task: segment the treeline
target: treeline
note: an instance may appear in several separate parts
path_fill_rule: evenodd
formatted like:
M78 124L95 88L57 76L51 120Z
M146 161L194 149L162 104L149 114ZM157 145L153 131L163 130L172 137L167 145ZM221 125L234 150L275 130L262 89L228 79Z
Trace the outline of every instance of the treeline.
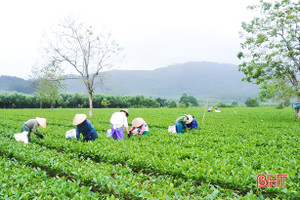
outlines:
M93 98L93 104L94 108L130 108L134 107L139 108L146 108L169 107L177 107L176 101L168 101L165 99L160 98L154 99L150 97L144 97L143 95L131 96L110 96L95 94ZM42 101L38 96L34 95L28 95L21 93L5 93L0 93L0 108L50 108L51 106L49 102ZM59 108L89 108L89 100L86 94L60 94L59 99L54 103L54 107Z

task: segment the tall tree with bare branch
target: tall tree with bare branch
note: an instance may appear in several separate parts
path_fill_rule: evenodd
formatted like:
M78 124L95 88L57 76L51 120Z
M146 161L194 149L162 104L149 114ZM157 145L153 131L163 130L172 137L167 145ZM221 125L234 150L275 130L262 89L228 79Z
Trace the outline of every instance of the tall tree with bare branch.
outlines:
M80 76L87 89L89 100L89 116L92 117L93 113L93 95L95 88L95 84L97 80L101 80L101 75L103 74L103 70L111 68L118 54L121 49L117 43L111 38L111 34L96 34L92 26L87 26L84 24L79 22L73 18L68 17L53 31L54 38L48 39L46 48L44 49L49 58L59 61L61 63L67 63L67 65L72 66Z

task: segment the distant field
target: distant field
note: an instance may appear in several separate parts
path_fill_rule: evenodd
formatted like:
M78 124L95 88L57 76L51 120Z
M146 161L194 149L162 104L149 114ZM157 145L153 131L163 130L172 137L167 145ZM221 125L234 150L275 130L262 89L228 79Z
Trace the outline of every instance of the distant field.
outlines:
M294 112L290 107L282 110L271 108L232 108L222 109L220 113L206 113L205 122L201 124L203 108L191 108L187 109L130 109L129 124L136 117L143 117L150 127L150 135L133 137L122 141L117 141L106 137L106 130L110 128L109 119L112 113L120 109L95 109L91 120L99 135L99 139L94 142L87 143L65 140L65 131L76 127L72 125L73 118L76 113L88 113L88 109L56 109L52 111L45 109L1 109L0 134L0 199L31 199L35 198L50 199L56 198L61 199L175 199L230 199L234 198L257 199L273 198L286 199L300 199L300 170L299 166L300 156L300 121L295 121ZM37 116L47 118L47 129L38 129L46 137L41 141L33 133L29 144L18 143L13 140L13 134L19 132L22 125L25 121ZM191 114L195 116L199 124L199 128L179 135L167 133L167 127L173 124L176 118L183 114ZM257 188L256 179L259 174L271 174L273 179L275 174L288 174L284 188Z

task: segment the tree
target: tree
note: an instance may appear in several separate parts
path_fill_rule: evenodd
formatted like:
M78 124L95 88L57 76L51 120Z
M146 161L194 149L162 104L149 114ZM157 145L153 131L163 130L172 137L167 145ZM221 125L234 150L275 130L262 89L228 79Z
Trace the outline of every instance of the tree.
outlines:
M217 107L223 108L228 107L230 106L222 102L221 102L217 104Z
M259 104L256 98L251 98L249 96L245 102L245 105L248 107L258 107L259 105Z
M190 105L194 106L198 106L199 105L195 97L191 96L188 96L185 92L180 99L179 103L183 103L187 106L185 107L189 107Z
M168 108L176 108L177 106L176 102L174 101L170 101L168 104Z
M32 76L31 76L35 81L34 80L36 87L37 94L40 99L40 107L42 107L42 101L50 103L51 109L53 109L54 105L54 104L60 97L60 93L62 86L61 81L63 78L63 72L60 66L55 63L55 61L52 61L52 62L41 69L37 68L38 67L33 67L32 72Z
M103 98L102 102L101 100L101 105L106 108L110 105L110 101L105 98Z
M292 87L291 87L286 79L276 78L266 87L267 86L262 86L265 87L260 93L260 97L263 99L272 99L279 103L278 107L281 108L290 105L290 99L295 96L295 93Z
M155 99L158 104L159 102L160 107L164 107L166 103L166 99L164 99L159 97Z
M240 45L244 51L239 53L237 56L245 61L239 65L239 70L243 72L246 77L243 79L260 85L263 90L267 89L270 84L273 84L273 79L282 79L290 82L290 83L299 102L300 100L299 80L300 66L300 1L283 0L269 1L260 0L260 4L248 7L252 10L260 12L259 17L255 17L250 23L242 23L243 32L241 38L246 40ZM297 119L300 119L300 110L296 108L296 113Z
M71 18L66 18L54 32L55 36L54 37L56 41L49 40L46 48L45 49L48 56L73 67L80 76L86 87L89 99L89 116L92 117L93 111L93 95L96 81L101 79L103 69L112 67L112 62L116 56L118 51L121 50L116 42L112 40L110 34L105 35L103 34L96 34L91 26L86 26L82 23L79 23L75 20Z
M237 107L238 106L238 102L236 101L234 101L230 104L234 107Z

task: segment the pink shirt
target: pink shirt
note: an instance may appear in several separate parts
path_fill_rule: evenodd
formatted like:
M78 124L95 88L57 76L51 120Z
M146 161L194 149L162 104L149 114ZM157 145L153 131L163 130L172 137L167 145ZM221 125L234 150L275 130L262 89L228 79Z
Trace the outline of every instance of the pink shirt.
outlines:
M146 122L144 122L141 127L141 129L139 133L141 136L145 130ZM136 128L138 127L133 127L129 130L132 131Z

